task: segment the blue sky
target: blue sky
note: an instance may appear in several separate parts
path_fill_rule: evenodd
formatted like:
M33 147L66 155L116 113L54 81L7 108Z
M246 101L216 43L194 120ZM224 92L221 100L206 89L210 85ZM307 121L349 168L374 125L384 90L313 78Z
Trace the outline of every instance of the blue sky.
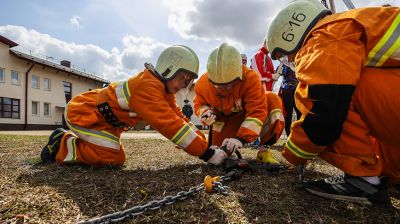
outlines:
M28 1L16 0L2 0L0 4L3 10L0 14L0 34L20 44L20 50L31 50L38 54L49 56L59 60L68 59L76 66L98 74L111 81L122 80L142 70L144 62L155 63L160 52L168 46L174 44L184 44L194 49L200 58L200 74L204 73L207 58L209 53L222 42L228 42L236 47L250 58L260 47L270 21L278 9L284 6L289 0L190 0L149 0L143 1L121 0L108 1L104 0L71 0L67 1L33 0ZM387 3L400 7L400 0L352 0L356 7L380 5ZM342 11L346 9L341 0L335 0L338 11Z

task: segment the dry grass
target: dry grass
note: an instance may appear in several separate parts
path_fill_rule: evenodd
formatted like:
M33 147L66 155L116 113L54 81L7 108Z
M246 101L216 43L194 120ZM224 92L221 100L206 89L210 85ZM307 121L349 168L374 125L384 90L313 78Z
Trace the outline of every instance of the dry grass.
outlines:
M205 175L220 175L224 173L221 168L209 166L177 149L170 142L161 140L124 140L127 161L124 167L105 167L42 165L38 163L38 155L43 144L47 143L47 137L0 135L0 223L75 223L79 221L121 210L167 196L200 184ZM226 197L216 194L208 194L203 192L196 196L156 211L150 211L125 223L399 223L399 193L395 188L391 187L391 195L396 208L392 210L383 210L345 202L326 200L309 194L297 185L295 173L290 172L278 174L268 173L262 170L246 173L240 179L229 183L231 194ZM319 178L339 172L321 161L316 161L308 170L308 178ZM243 156L254 159L256 152L250 149L243 149ZM276 156L281 158L277 146L273 151Z

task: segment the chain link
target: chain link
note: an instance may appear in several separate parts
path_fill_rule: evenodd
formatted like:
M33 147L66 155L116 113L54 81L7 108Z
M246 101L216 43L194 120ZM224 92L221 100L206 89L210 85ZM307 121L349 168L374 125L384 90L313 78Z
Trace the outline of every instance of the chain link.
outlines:
M135 206L131 208L118 212L117 212L100 217L92 219L87 221L79 222L81 224L114 223L120 222L126 219L134 217L144 213L149 210L156 210L162 207L162 206L166 206L171 205L179 201L183 201L190 196L193 196L204 189L204 183L199 185L191 188L187 191L182 191L178 192L175 196L170 196L172 195L167 196L161 200L155 200L151 201L144 205ZM218 188L218 191L225 195L227 191L225 189L225 185L224 187L221 182L220 184L214 186ZM223 180L221 177L221 181Z
M194 196L199 192L205 189L204 184L200 184L200 185L192 187L187 191L180 191L174 196L169 195L160 200L154 200L149 202L144 205L138 205L122 211L113 213L100 217L92 219L87 221L79 222L79 224L95 224L102 223L100 224L116 223L120 222L126 219L134 217L140 215L149 210L155 210L159 209L163 206L167 206L186 199L190 196ZM224 182L231 180L239 174L235 172L230 171L226 176L221 176L219 182L213 182L213 190L225 196L229 194L228 187L223 185Z

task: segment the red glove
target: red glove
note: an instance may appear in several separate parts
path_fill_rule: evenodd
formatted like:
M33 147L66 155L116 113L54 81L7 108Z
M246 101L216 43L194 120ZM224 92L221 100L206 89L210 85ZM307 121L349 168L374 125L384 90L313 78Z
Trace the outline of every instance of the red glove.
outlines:
M284 146L284 150L282 152L282 156L290 163L297 166L297 165L304 164L304 166L307 162L307 160L302 158L298 157L291 152L290 150L285 147Z

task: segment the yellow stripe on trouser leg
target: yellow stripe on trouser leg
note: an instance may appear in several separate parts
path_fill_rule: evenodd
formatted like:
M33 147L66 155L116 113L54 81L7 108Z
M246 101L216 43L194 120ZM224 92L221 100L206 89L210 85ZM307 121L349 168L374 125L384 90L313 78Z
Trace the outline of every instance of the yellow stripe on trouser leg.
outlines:
M292 153L298 157L305 159L312 159L316 156L318 156L318 154L305 151L296 146L289 138L285 146L292 152Z

